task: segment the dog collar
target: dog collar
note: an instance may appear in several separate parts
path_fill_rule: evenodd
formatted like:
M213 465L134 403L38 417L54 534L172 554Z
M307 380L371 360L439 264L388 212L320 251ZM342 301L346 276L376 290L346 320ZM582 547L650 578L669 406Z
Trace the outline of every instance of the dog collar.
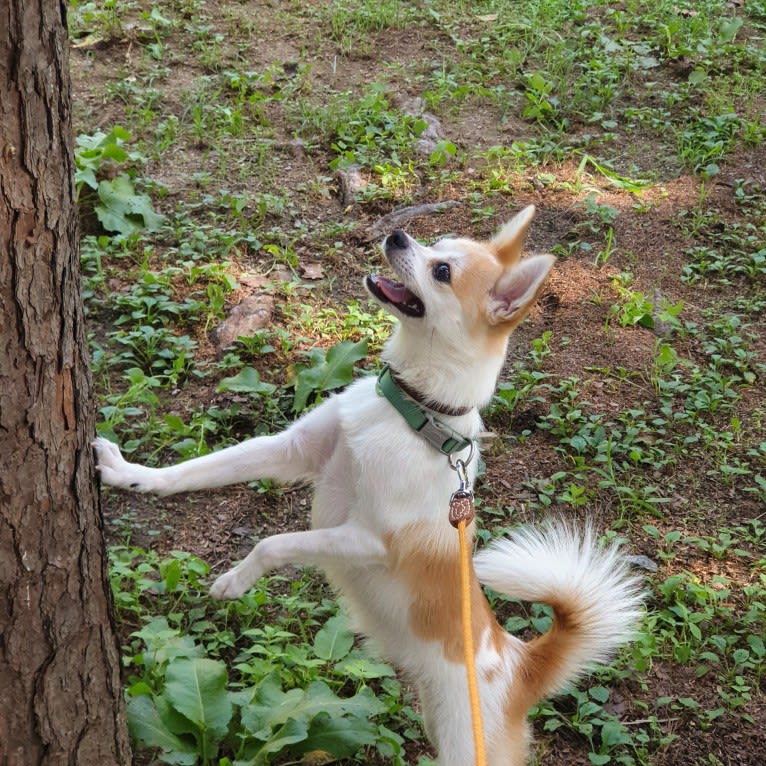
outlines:
M385 397L406 421L410 427L443 454L450 455L463 450L471 445L473 440L456 432L425 411L427 409L444 414L460 415L469 413L471 408L454 409L440 406L436 407L425 405L425 409L419 405L412 393L395 379L389 365L385 365L377 380L376 389L378 394Z
M405 394L427 410L443 415L456 417L468 414L474 408L469 406L463 407L453 407L430 400L409 386L387 365L388 372L394 384Z

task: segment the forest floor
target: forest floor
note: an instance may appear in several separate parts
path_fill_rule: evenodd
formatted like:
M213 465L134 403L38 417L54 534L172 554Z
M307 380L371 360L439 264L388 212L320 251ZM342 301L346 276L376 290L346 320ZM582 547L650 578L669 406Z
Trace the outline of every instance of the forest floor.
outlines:
M527 242L528 252L552 252L559 257L547 288L527 321L516 331L497 397L484 414L494 439L483 455L486 467L477 488L484 538L553 513L595 520L606 535L622 537L646 572L649 595L643 635L606 673L532 712L537 764L650 764L654 766L755 766L764 762L766 723L763 689L766 616L766 140L764 85L766 9L763 3L501 2L463 3L182 1L164 4L118 0L110 4L73 4L70 15L75 126L80 140L83 264L102 434L123 443L132 459L159 465L281 427L332 389L306 383L334 344L368 342L353 374L371 373L392 322L364 295L363 276L384 268L379 245L394 211L405 211L396 226L427 242L449 233L485 238L526 204L538 208ZM307 525L310 491L262 484L160 499L109 491L102 503L112 544L193 553L220 573L265 535ZM430 755L422 731L405 737L405 763ZM350 763L389 763L374 748ZM515 606L497 605L509 624L523 622ZM441 201L450 205L418 214L413 206ZM294 397L301 385L309 386L307 404ZM619 737L605 721L618 720Z

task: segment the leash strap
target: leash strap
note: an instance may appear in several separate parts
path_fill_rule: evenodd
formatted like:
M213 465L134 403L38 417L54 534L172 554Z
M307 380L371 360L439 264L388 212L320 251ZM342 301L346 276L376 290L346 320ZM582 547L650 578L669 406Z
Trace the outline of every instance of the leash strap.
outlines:
M377 380L376 389L378 394L385 397L406 421L410 427L443 454L450 455L463 450L471 445L472 440L456 432L428 413L401 390L392 377L389 365L385 365Z
M475 651L473 639L471 596L471 552L465 528L474 520L474 510L473 495L466 471L466 464L459 458L452 467L456 470L460 484L459 489L452 494L449 505L449 521L457 529L459 537L460 561L461 617L463 636L464 659L466 668L474 745L476 766L483 766L487 765L483 729L483 725L475 663Z
M470 552L466 537L466 521L461 519L457 528L460 540L461 560L461 589L462 593L461 604L465 660L470 702L476 766L483 766L487 765L483 733L483 725L476 673L472 629L470 587Z

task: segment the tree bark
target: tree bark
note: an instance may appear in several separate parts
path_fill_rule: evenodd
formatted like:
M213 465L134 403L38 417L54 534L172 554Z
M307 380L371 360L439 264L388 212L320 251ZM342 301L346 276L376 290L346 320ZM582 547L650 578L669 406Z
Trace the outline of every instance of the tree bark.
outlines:
M64 0L0 0L0 766L72 765L83 766L123 766L131 762L120 679L120 655L113 627L102 524L90 444L94 430L91 383L81 301L77 211L74 191L70 85Z

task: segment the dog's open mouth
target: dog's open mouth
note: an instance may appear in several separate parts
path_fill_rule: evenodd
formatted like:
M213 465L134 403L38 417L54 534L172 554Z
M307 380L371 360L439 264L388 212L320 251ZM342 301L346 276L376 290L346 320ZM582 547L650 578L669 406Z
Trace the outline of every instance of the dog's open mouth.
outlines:
M383 303L390 304L404 315L417 318L424 316L426 308L420 298L413 293L402 284L377 275L369 275L366 280L367 287L373 296Z

